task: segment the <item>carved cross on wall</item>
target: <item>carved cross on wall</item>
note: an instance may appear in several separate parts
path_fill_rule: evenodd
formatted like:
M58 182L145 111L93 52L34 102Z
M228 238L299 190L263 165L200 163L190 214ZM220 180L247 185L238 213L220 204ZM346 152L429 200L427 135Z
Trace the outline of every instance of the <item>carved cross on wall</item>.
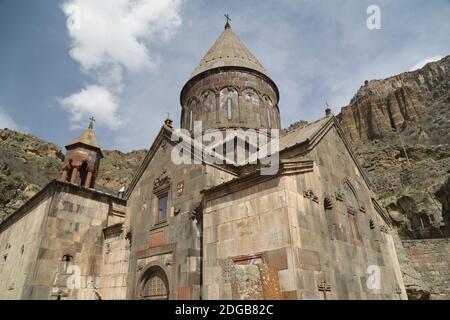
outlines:
M330 292L331 290L331 285L326 282L328 281L324 280L318 286L318 290L323 293L324 297L324 300L327 300L326 292Z

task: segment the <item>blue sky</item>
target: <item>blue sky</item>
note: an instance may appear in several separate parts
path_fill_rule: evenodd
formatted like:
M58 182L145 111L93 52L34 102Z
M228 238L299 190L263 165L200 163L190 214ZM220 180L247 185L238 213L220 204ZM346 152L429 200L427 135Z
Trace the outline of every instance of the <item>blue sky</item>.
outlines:
M404 72L423 62L450 54L450 0L421 1L415 0L317 0L313 1L287 0L234 0L226 1L204 0L43 0L36 1L14 0L0 0L0 126L31 133L49 141L64 145L86 127L89 114L95 114L98 139L103 148L126 151L149 147L169 111L178 125L180 112L179 93L193 69L223 30L225 12L231 15L233 29L265 67L279 87L281 95L280 106L283 127L298 120L313 120L322 116L326 100L336 113L347 103L365 80L378 79ZM368 5L377 4L381 10L381 30L369 30L366 25Z

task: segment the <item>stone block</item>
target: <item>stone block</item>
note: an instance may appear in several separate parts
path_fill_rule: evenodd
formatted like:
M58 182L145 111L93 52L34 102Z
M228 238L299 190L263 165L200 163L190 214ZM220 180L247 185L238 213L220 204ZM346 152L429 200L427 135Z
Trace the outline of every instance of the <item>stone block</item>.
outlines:
M164 230L163 230L150 234L149 239L149 247L154 247L162 245L165 243L165 234Z
M291 269L286 269L288 270L282 270L278 272L280 286L282 292L287 291L293 291L297 289L296 286L296 278L295 271Z
M321 269L321 265L320 261L319 254L318 252L304 249L298 249L298 253L299 265L300 268L308 270L319 270Z
M272 265L278 270L284 270L288 269L288 260L287 255L286 248L279 248L281 249L272 250L265 252L267 258L267 262Z
M191 300L191 295L192 287L190 286L185 286L183 287L178 287L178 300Z

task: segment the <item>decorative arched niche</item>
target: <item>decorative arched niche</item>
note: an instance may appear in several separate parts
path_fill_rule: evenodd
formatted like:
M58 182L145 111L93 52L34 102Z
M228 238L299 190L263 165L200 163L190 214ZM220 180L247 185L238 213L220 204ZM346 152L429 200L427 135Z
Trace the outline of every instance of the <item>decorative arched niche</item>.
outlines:
M343 184L343 191L344 201L347 213L353 240L358 243L362 242L362 238L358 223L357 214L360 208L360 202L355 189L351 183L347 178Z
M243 106L242 111L243 109L242 117L247 118L243 120L245 122L247 119L258 126L262 126L261 122L260 111L260 99L256 91L252 88L248 88L243 91Z
M197 117L197 101L195 98L191 98L188 103L185 116L185 129L186 127L189 131L193 130L194 125L194 121L196 121Z
M216 119L216 97L215 93L211 90L205 90L201 95L202 114L203 114L202 120L207 122L207 123L211 124L215 123Z
M356 192L353 186L350 181L346 179L344 182L343 188L344 202L346 206L347 210L348 213L354 215L356 214L360 207L359 200Z

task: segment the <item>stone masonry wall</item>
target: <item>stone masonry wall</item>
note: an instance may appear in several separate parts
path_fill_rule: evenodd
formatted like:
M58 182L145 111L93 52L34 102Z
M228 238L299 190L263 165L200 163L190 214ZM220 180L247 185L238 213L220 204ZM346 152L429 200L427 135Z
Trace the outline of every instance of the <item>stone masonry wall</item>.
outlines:
M209 299L287 299L291 298L292 279L289 275L293 268L292 251L289 245L289 228L286 195L279 178L274 179L251 187L244 188L239 192L235 192L225 196L207 201L203 216L203 299Z
M127 299L140 299L145 297L143 291L146 285L153 277L156 271L163 275L167 288L164 288L170 299L200 299L200 233L193 215L194 210L201 200L200 191L205 188L206 178L206 171L202 165L175 165L171 160L171 154L172 146L165 141L157 151L129 197L127 212L128 223L132 236ZM166 221L158 221L158 188L161 184L168 196Z
M314 172L296 176L287 192L290 211L295 213L292 219L294 227L298 228L299 239L294 238L293 244L298 247L296 261L299 261L297 276L303 280L303 285L297 289L299 297L318 298L324 295L316 289L324 279L331 285L331 291L327 295L332 299L407 299L390 228L375 209L372 198L376 197L367 186L360 171L351 156L336 129L332 128L306 157L315 162ZM372 265L379 268L381 277L381 287L377 289L368 288L367 282Z
M122 300L126 299L128 270L130 247L130 241L127 239L121 223L110 227L104 230L103 257L103 262L101 266L99 297L103 300Z
M419 273L424 281L429 285L431 295L431 299L450 299L450 239L426 239L424 240L407 240L403 241L403 245L408 255L412 265Z
M364 182L363 177L336 131L332 129L309 154L301 158L315 161L313 171L273 178L255 185L247 184L237 191L223 193L206 201L204 213L203 264L203 298L209 299L407 299L390 228L375 208L373 194ZM299 157L294 151L281 155L282 159Z
M9 226L4 226L0 227L0 300L4 300L21 299L25 289L31 285L31 280L36 263L40 241L42 237L42 228L45 217L47 213L51 198L47 194L45 198L41 200L33 207L31 212L26 213L13 224Z

